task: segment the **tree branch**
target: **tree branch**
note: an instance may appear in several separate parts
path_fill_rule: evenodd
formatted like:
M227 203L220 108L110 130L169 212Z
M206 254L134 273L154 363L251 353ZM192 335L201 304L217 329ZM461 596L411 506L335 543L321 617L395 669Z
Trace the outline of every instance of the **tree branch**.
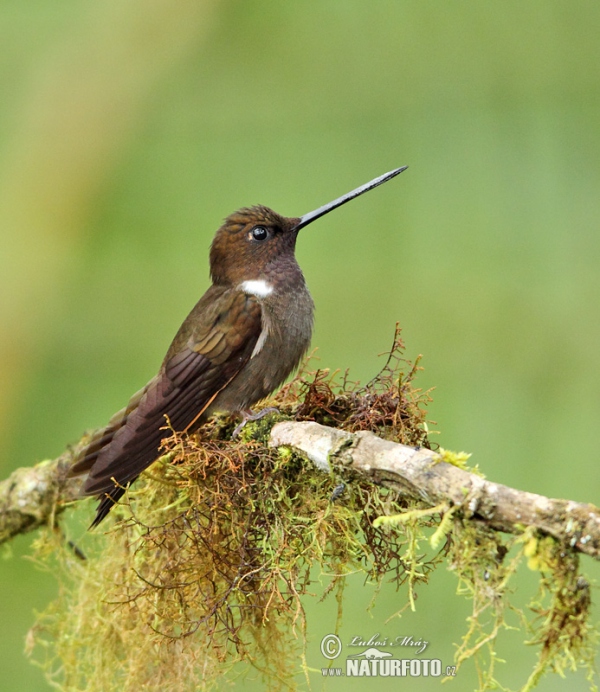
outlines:
M0 482L0 545L18 535L27 533L53 521L54 517L65 509L66 504L80 498L82 478L67 478L67 471L70 466L72 455L69 451L56 459L44 461L34 466L16 469L8 478Z
M418 449L384 440L369 432L350 433L311 422L280 422L271 431L270 447L287 446L304 453L320 468L328 468L328 460L335 460L343 465L371 478L374 482L393 488L406 495L434 506L444 503L460 507L465 516L483 521L493 529L511 533L521 533L525 527L533 527L596 559L600 559L600 509L592 505L561 499L553 499L492 482L444 461L440 454L424 448Z
M560 499L553 499L492 482L444 461L440 454L424 448L418 449L384 440L369 432L350 433L311 422L281 422L274 425L270 439L270 447L286 446L303 453L320 469L329 470L329 461L336 461L379 484L391 487L405 495L419 500L433 507L444 503L460 507L465 516L484 522L493 529L511 533L520 533L526 527L533 527L556 538L580 552L600 561L600 510L593 505ZM80 498L82 478L67 478L66 473L72 458L71 451L54 460L42 462L33 467L17 469L10 477L0 482L0 544L49 523L70 503Z

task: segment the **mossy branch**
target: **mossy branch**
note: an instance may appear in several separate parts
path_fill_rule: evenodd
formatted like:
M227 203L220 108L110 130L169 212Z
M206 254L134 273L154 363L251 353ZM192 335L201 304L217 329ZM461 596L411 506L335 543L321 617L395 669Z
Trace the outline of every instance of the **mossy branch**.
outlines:
M480 475L443 460L452 456L445 453L441 454L426 448L415 448L382 439L368 431L351 433L311 422L281 422L274 426L271 435L270 445L276 447L287 446L306 454L320 469L326 460L334 460L382 485L389 487L413 499L435 506L442 504L460 509L465 517L482 521L495 530L519 534L526 528L534 528L552 536L562 543L596 559L600 559L600 509L593 505L562 499L553 499L486 480Z
M412 385L418 366L403 359L399 330L382 371L364 387L325 371L303 372L268 403L280 410L246 426L240 438L230 439L234 421L215 417L193 435L176 433L163 441L164 456L137 480L100 531L70 539L74 524L54 520L80 496L80 479L67 479L66 472L78 448L0 481L0 542L47 524L32 545L36 561L57 574L60 596L39 617L29 636L29 648L53 684L64 690L210 690L240 661L257 669L272 686L293 687L300 657L307 675L305 601L321 583L323 598L334 591L340 617L346 576L358 571L377 589L386 581L406 594L398 596L399 608L416 608L416 598L434 569L443 563L458 577L458 592L473 601L469 627L455 655L457 667L474 658L481 690L496 689L496 637L515 613L539 651L538 660L523 690L531 690L545 672L584 668L591 677L598 636L590 623L591 585L579 572L579 552L600 559L600 509L567 500L554 500L490 482L465 464L467 455L432 450L425 408L430 396ZM512 577L523 562L539 575L539 593L528 606L534 620L510 603Z
M17 468L7 479L0 481L0 544L7 542L18 535L27 533L45 525L52 525L57 514L61 513L69 503L79 499L82 482L82 478L67 478L67 471L70 465L72 454L67 452L56 459L43 461L32 467Z
M367 431L353 433L312 422L295 422L285 421L274 424L269 443L272 447L290 447L303 453L321 470L327 469L328 460L334 460L379 484L387 486L413 499L425 502L433 507L444 503L449 507L459 508L465 517L481 521L493 529L510 533L522 533L525 528L535 528L580 552L600 561L600 509L594 505L563 499L554 499L493 482L443 459L448 455L425 448L415 448L385 440ZM66 478L72 452L66 452L57 459L44 461L32 467L19 468L0 484L0 544L48 524L70 503L80 498L81 478Z

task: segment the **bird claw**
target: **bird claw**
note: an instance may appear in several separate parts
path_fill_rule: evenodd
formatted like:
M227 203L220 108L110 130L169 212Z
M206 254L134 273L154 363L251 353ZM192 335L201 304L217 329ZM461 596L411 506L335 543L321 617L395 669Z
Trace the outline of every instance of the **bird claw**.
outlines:
M254 413L250 410L246 411L242 411L242 421L237 425L232 434L232 438L234 439L238 437L242 430L248 422L253 422L261 419L265 416L272 413L279 413L278 409L274 407L267 407L256 413Z
M334 489L330 498L330 502L334 502L340 498L344 493L346 489L346 485L344 482L340 482Z

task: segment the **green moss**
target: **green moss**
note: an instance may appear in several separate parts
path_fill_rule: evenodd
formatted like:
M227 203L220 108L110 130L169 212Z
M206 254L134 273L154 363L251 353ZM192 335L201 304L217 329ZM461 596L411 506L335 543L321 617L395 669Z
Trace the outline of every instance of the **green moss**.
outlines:
M462 452L454 452L440 447L438 451L441 457L440 460L453 465L461 469L478 475L484 478L484 474L479 469L477 465L473 467L469 466L467 462L470 458L472 454L461 451Z
M532 636L529 643L538 647L539 651L537 663L523 690L528 691L534 688L548 669L564 677L565 670L576 670L579 666L587 669L592 688L597 689L593 682L595 653L598 642L598 633L589 623L591 600L590 584L579 572L579 556L549 536L530 536L526 540L523 552L528 559L528 568L540 571L540 582L538 594L529 605L536 617L530 626Z

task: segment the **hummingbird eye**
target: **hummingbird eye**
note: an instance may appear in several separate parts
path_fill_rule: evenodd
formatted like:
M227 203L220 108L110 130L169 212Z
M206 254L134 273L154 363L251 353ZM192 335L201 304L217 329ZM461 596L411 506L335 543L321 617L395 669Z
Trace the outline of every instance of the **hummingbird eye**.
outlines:
M263 226L255 226L249 233L249 238L257 241L261 241L266 240L269 234L267 229Z

